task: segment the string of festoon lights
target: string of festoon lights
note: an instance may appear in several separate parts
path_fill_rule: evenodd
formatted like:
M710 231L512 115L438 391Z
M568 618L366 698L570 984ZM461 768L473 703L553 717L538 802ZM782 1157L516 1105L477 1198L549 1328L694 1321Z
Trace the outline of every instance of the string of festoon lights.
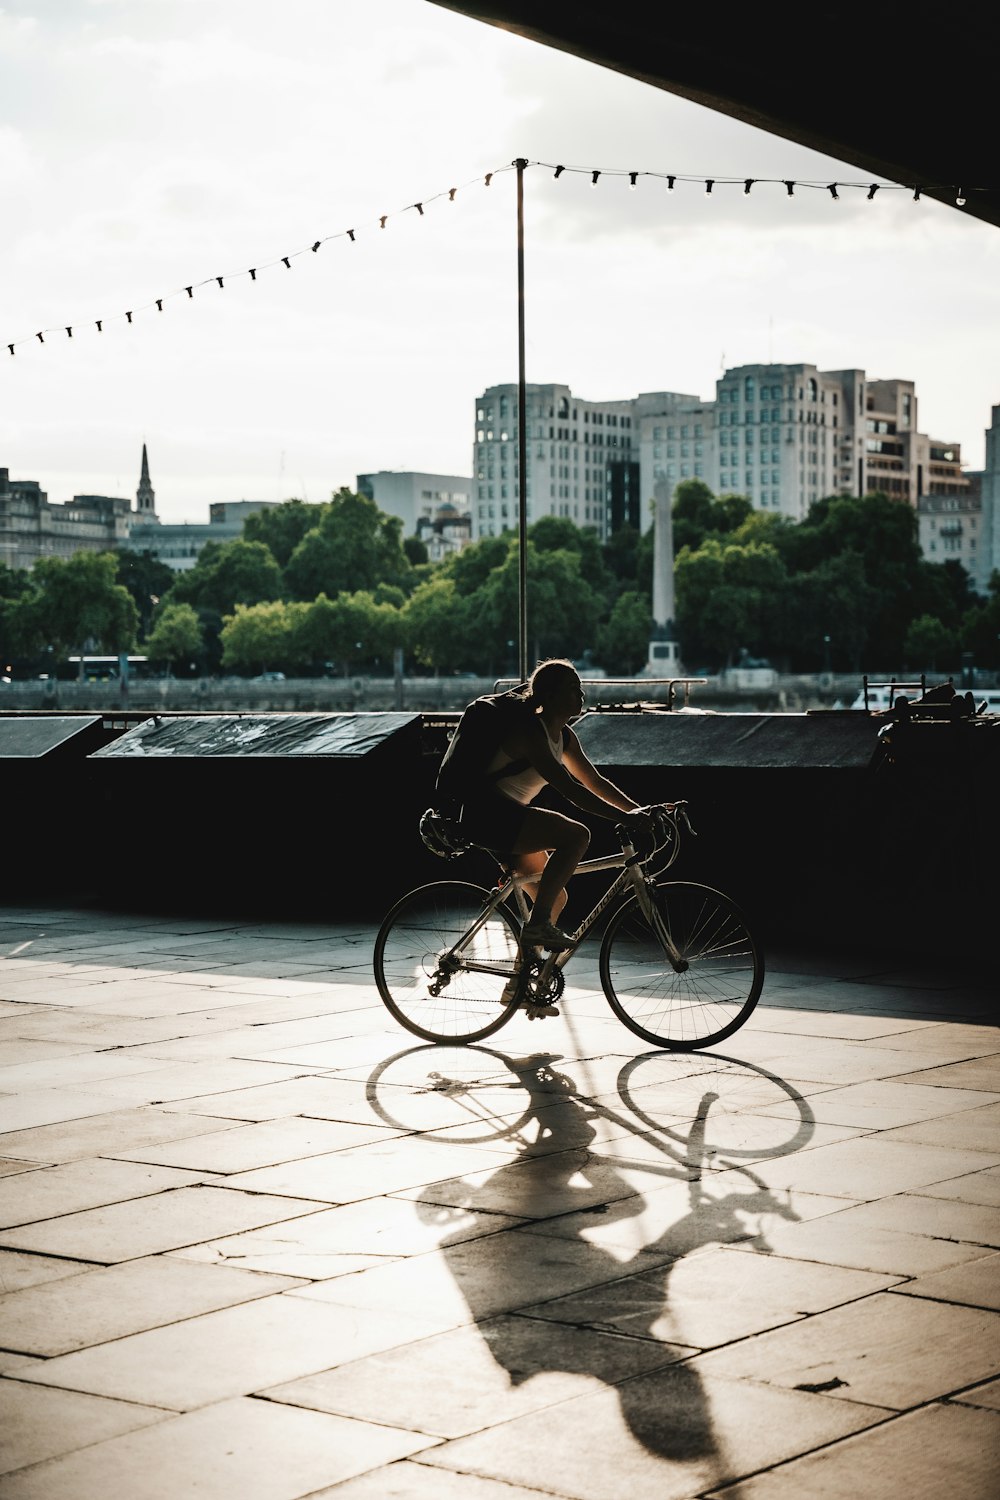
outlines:
M736 188L748 197L755 188L782 188L787 199L795 196L796 190L824 192L835 202L860 190L870 203L880 193L906 192L917 202L923 194L950 195L958 208L964 207L971 195L995 190L990 188L947 184L904 184L881 181L816 180L699 174L615 168L597 168L517 159L513 162L385 214L380 215L362 228L353 227L325 235L274 259L234 272L225 272L189 282L133 308L111 316L40 329L33 334L5 342L11 357L22 344L46 344L46 338L72 337L83 328L102 334L111 323L122 322L132 326L137 315L154 310L161 315L167 303L176 298L192 300L196 291L213 287L220 291L228 283L244 277L255 283L260 273L280 267L291 271L293 260L315 254L324 246L340 239L354 245L368 232L384 232L392 219L414 214L422 218L429 207L442 202L454 203L459 193L476 186L490 187L493 180L502 174L534 167L549 171L557 181L564 176L588 176L594 189L602 182L627 179L629 190L637 190L640 183L663 184L668 194L694 187L707 195Z

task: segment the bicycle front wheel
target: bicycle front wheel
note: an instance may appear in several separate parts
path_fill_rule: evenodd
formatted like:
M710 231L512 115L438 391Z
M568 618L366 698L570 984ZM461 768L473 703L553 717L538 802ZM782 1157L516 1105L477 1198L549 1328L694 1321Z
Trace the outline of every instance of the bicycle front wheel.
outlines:
M519 934L510 914L502 905L483 917L491 893L470 883L442 881L423 886L403 897L387 914L377 935L374 953L374 973L380 996L393 1017L410 1032L431 1042L473 1042L491 1035L507 1021L517 1007L517 996L505 991L514 974Z
M612 1011L635 1034L652 1045L686 1052L722 1041L744 1024L756 1005L763 985L764 963L743 913L729 897L712 888L689 882L668 882L650 891L654 906L652 927L645 917L635 896L614 915L606 931L600 955L600 978ZM685 967L677 973L657 929L671 941Z

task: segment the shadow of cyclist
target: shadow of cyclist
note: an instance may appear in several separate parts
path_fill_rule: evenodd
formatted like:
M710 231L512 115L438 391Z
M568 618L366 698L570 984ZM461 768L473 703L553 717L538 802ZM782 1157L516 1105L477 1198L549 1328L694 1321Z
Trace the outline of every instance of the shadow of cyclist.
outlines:
M624 1420L635 1437L654 1455L679 1462L713 1458L717 1451L710 1413L698 1375L684 1359L692 1347L665 1342L662 1331L670 1311L670 1271L688 1254L707 1245L748 1242L761 1251L768 1248L761 1232L748 1232L747 1216L774 1214L793 1219L798 1216L743 1167L748 1188L711 1198L702 1181L705 1121L715 1094L704 1093L689 1134L686 1154L675 1149L648 1170L687 1186L687 1209L654 1240L624 1259L585 1236L589 1213L603 1226L642 1216L648 1203L611 1158L593 1152L600 1109L578 1092L569 1074L555 1070L552 1053L517 1059L498 1054L528 1093L529 1109L522 1126L520 1155L474 1185L463 1180L428 1187L416 1202L423 1219L445 1227L452 1213L508 1214L537 1222L562 1218L573 1230L557 1238L520 1229L493 1236L492 1283L483 1282L481 1265L469 1266L467 1227L441 1240L441 1249L492 1356L516 1386L545 1371L563 1371L605 1381L616 1389ZM495 1283L526 1288L519 1312L538 1304L537 1317L499 1317ZM555 1246L571 1246L576 1290L567 1296L565 1318L558 1318L560 1261ZM547 1254L553 1259L555 1280L546 1290L541 1274ZM617 1363L610 1369L604 1358L608 1346L617 1352ZM524 1135L529 1117L538 1124L533 1140ZM601 1333L626 1336L602 1341ZM649 1378L628 1378L656 1370Z

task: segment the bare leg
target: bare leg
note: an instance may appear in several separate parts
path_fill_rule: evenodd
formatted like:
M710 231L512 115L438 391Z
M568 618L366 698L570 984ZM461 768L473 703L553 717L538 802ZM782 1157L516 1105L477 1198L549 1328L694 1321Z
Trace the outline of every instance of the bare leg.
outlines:
M532 920L540 922L552 921L558 900L558 910L562 910L566 900L565 886L588 849L590 838L589 829L560 813L532 808L527 814L512 852L512 862L518 871L540 872L538 882L531 881L535 893Z

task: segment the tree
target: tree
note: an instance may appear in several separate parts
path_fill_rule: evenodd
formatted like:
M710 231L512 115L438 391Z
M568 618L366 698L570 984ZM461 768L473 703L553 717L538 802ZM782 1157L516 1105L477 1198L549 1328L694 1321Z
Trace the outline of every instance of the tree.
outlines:
M601 665L615 674L632 675L639 671L647 660L652 627L652 616L648 597L634 590L623 592L614 603L608 620L598 628L596 639L596 656Z
M79 674L82 680L84 669L82 657L91 642L104 651L125 652L134 647L139 614L128 590L117 582L117 556L80 551L66 559L50 557L38 559L31 572L29 589L11 604L6 614L16 639L28 650L49 646L57 659L74 652L80 655Z
M223 665L247 670L257 667L261 672L273 666L291 665L301 658L301 645L298 637L299 617L284 601L274 600L250 606L238 604L233 614L224 619L221 633Z
M672 504L673 532L675 555L687 546L693 551L699 548L709 531L714 530L714 496L709 486L699 479L687 479L680 482L675 489Z
M939 660L947 661L957 654L957 639L954 632L950 630L937 618L927 613L913 620L907 631L905 641L905 657L908 667L912 670L928 669L933 672L937 670Z
M445 673L477 668L485 648L496 643L482 641L482 632L475 629L475 608L470 596L460 595L453 574L440 571L417 587L405 605L403 619L408 646L419 663Z
M776 550L763 542L741 546L710 536L697 551L684 548L675 564L675 580L678 625L684 656L689 659L708 653L729 664L741 648L761 655L768 645L773 600L785 586L787 573Z
M147 654L155 661L164 661L171 667L178 662L199 656L204 648L201 624L194 608L188 604L166 605L158 615L155 627L148 634L145 644Z
M975 664L980 667L991 669L1000 668L1000 572L994 571L989 582L989 596L985 601L973 607L963 619L960 632L960 639L962 648L973 653Z
M299 611L294 643L301 659L337 661L345 675L364 667L389 661L395 647L403 643L405 631L403 614L395 602L378 602L371 591L360 590L350 593L341 593L331 600L323 593L309 604L296 604L289 607Z
M135 603L138 612L140 633L143 637L148 634L155 608L172 587L176 575L168 565L160 561L148 550L140 553L125 549L118 553L117 577L119 582L127 588Z
M318 524L307 532L292 553L285 570L285 582L291 597L308 602L323 592L330 598L342 592L373 589L380 583L395 584L408 592L413 583L412 569L404 551L401 538L402 520L384 514L372 500L342 487L323 508Z
M592 527L581 528L567 518L543 516L528 529L528 540L539 553L560 551L574 552L580 557L580 576L602 595L608 593L612 585L612 577L605 561L596 531Z
M537 659L552 656L578 657L595 639L603 601L581 574L581 561L578 553L565 550L538 553L529 541L526 564L528 633ZM511 537L504 566L494 570L475 598L482 622L490 636L497 652L510 640L517 640L520 611L519 543Z
M251 605L280 599L283 589L281 570L267 546L260 542L238 538L224 544L208 542L202 550L193 568L177 576L168 597L170 603L187 603L216 611L221 615L232 614L238 604Z
M311 504L300 499L289 499L279 505L250 513L243 523L243 540L250 542L257 542L265 545L280 568L284 569L296 548L310 530L318 525L325 505Z

